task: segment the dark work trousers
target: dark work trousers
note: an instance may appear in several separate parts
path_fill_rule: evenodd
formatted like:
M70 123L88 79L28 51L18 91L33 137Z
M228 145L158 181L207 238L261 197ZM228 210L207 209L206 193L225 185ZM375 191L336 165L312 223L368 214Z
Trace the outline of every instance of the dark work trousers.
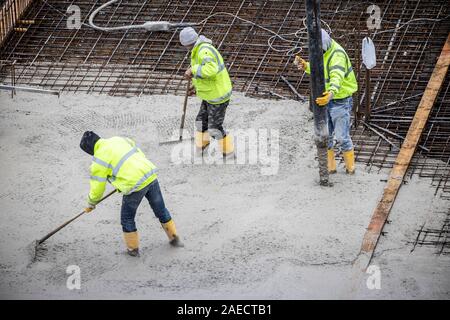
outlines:
M229 101L225 102L221 104L211 104L203 100L198 114L196 118L196 130L203 132L208 131L211 137L217 139L221 139L225 137L226 133L223 127L223 124L227 107L228 107Z
M121 221L123 232L132 232L136 231L135 217L137 209L145 195L155 215L161 223L165 223L171 220L171 216L165 205L159 186L158 180L154 180L154 181L141 190L123 196L121 211Z

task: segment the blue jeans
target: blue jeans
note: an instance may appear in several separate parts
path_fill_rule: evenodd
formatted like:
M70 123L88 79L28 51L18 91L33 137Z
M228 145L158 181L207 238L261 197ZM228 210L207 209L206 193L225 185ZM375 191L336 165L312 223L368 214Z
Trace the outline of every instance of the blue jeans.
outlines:
M145 195L155 215L161 223L165 223L171 220L171 216L165 205L159 186L158 180L156 180L141 190L123 196L121 211L121 223L123 232L132 232L137 231L135 221L135 217L137 209Z
M350 134L350 127L351 121L350 121L353 99L352 101L352 97L336 100L332 100L327 104L328 124L329 135L328 142L328 149L332 149L334 146L334 140L336 140L336 145L343 151L349 151L353 149L353 145Z

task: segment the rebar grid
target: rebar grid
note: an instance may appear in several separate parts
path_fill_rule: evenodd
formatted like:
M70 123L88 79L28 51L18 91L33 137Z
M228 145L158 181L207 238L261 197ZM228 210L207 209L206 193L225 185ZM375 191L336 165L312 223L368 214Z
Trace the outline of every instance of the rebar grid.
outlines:
M5 78L8 76L11 80L11 86L15 86L16 85L15 80L15 65L16 61L0 60L0 78ZM12 90L11 91L11 97L13 98L16 93L14 89Z
M364 121L354 130L353 135L356 147L358 161L367 163L369 170L373 168L389 168L393 166L399 149L406 135L421 97L420 92L413 98L373 110L369 121ZM409 178L414 174L432 179L432 184L436 186L436 194L439 190L443 191L442 197L450 200L450 80L450 76L448 73L433 108L429 119L421 137L418 148L412 161L408 173Z
M32 2L22 19L35 20L25 33L12 33L0 50L0 59L16 61L16 83L74 92L96 92L119 96L127 96L147 94L184 93L182 76L189 63L188 52L179 44L177 31L165 33L131 32L101 33L84 25L78 30L68 29L66 9L72 4L81 7L81 21L86 24L89 14L105 1L44 0ZM321 1L322 18L333 30L332 37L345 47L358 74L360 90L355 99L355 112L361 116L365 99L365 83L360 54L362 37L369 35L374 40L377 50L377 66L371 70L371 115L353 129L357 160L366 163L369 168L391 167L427 84L450 28L448 1L431 0L375 1L381 10L381 30L367 30L369 15L365 10L374 1ZM271 50L266 42L272 34L257 27L229 16L215 16L196 29L210 37L224 56L236 90L251 96L270 98L298 98L283 79L287 80L302 95L309 94L309 78L293 66L293 57ZM104 26L115 26L148 21L197 22L214 13L225 12L235 14L283 34L292 33L303 27L305 12L303 1L249 0L222 1L218 0L166 0L140 1L122 0L97 15L96 24ZM449 170L450 150L449 146L450 112L448 93L449 82L448 75L424 133L409 173L432 178L435 185L445 191L450 191ZM293 45L277 40L273 43L277 48L288 49ZM403 26L412 19L438 19L434 21L418 21ZM299 45L303 47L302 56L308 57L306 42ZM398 27L402 28L387 32L382 31Z
M414 251L417 246L430 246L436 248L436 253L440 255L450 255L450 210L446 213L446 217L442 226L440 229L432 228L426 228L423 225L417 232L417 237L413 243L413 247L412 251ZM443 215L443 212L439 213Z
M78 30L67 29L67 7L72 4L79 6L82 14L82 22L87 23L87 16L104 1L47 0L34 2L24 18L37 21L25 34L14 34L0 52L1 59L17 58L19 70L18 83L43 86L70 91L98 92L119 95L182 93L181 75L188 66L188 53L179 45L177 32L163 33L128 32L100 33L84 25ZM295 97L281 79L282 74L302 93L306 94L309 86L308 79L293 67L293 59L270 49L267 44L269 33L255 26L250 25L228 16L216 16L201 26L198 30L211 37L224 56L235 84L235 89L251 95L270 97L272 92L290 98ZM303 27L302 20L305 16L304 4L300 1L258 1L238 0L225 2L221 1L171 1L167 0L134 2L124 0L101 12L96 21L100 25L116 26L131 23L141 23L148 20L164 20L186 22L197 22L215 12L228 12L253 21L280 33L291 33ZM373 36L378 48L380 65L372 71L372 83L381 89L374 91L374 107L385 100L385 89L391 92L390 99L396 100L406 97L411 92L421 92L433 67L434 60L445 37L445 27L435 28L436 22L407 26L395 33L391 32ZM335 38L346 48L353 61L359 47L368 15L364 11L370 2L362 1L356 5L349 1L322 1L323 20L330 24ZM414 18L438 18L447 15L446 5L441 1L427 2L417 0L394 4L390 1L379 1L386 28L396 27L393 23L402 17L403 21ZM290 45L277 40L274 44L281 48L289 49ZM425 65L421 59L425 52L429 60ZM395 41L395 45L388 50L390 41ZM307 47L302 55L307 56Z

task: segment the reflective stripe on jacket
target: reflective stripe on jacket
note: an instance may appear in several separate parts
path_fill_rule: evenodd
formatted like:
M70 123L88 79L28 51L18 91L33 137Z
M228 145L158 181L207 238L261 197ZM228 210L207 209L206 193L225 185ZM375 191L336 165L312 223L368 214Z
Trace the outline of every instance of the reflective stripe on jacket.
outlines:
M349 97L358 90L358 86L354 72L349 58L345 51L336 41L332 40L332 43L330 47L324 54L324 70L326 91L331 91L333 94L333 99L340 99ZM310 72L309 62L305 71L309 74Z
M127 194L140 190L148 185L157 178L156 172L157 170L156 166L146 158L144 154L131 139L120 137L114 137L107 139L101 139L96 142L94 149L94 154L90 170L91 175L90 180L90 189L88 201L92 204L96 204L102 197L108 180L118 191Z
M210 44L206 42L201 42L192 49L191 58L191 67L193 75L193 84L196 90L196 95L201 99L206 101L211 104L220 104L229 100L232 93L232 86L230 78L222 57L218 51Z

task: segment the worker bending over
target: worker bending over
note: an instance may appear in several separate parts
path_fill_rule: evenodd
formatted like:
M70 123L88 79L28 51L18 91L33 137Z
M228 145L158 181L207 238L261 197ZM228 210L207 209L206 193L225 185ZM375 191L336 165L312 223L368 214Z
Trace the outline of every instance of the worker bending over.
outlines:
M325 86L326 90L321 97L317 98L316 102L318 106L327 107L329 136L328 143L328 169L329 173L336 173L336 163L334 151L334 140L336 140L338 147L342 150L347 173L352 174L355 172L353 143L350 134L352 101L352 94L357 91L358 86L349 57L343 48L334 40L329 35L323 28L322 31L322 47L324 51L324 60ZM300 70L305 70L309 75L310 71L309 62L297 56L296 63Z
M220 149L224 157L231 156L234 152L234 145L232 136L226 133L223 127L225 115L232 93L232 84L222 56L212 44L211 40L202 35L199 36L193 28L187 27L180 32L180 43L191 51L191 64L185 73L185 78L192 79L193 87L192 94L196 94L202 101L199 113L196 118L196 127L195 142L197 149L203 151L210 143L210 136L218 140Z
M157 169L155 165L145 157L144 153L137 147L134 141L128 138L118 137L103 139L91 131L86 131L81 139L80 146L83 151L93 156L91 165L90 188L88 199L88 206L84 211L89 212L93 210L103 195L108 180L118 191L124 194L121 209L121 223L128 254L132 256L139 256L139 238L135 222L136 211L143 198L146 197L154 213L161 223L169 239L171 246L182 246L173 220L165 205L160 189L156 173Z

